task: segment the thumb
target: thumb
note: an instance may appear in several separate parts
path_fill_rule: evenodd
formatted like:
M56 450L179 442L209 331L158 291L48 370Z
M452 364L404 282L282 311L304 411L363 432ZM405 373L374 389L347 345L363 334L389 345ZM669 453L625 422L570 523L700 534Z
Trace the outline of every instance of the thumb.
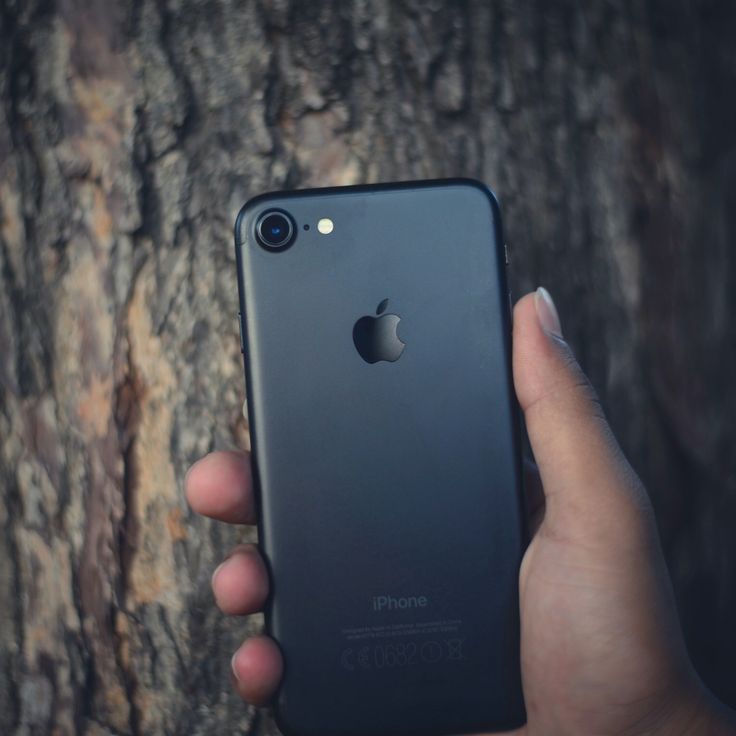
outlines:
M651 520L651 510L648 498L640 482L624 457L608 425L595 392L564 339L557 311L547 290L540 287L537 291L522 298L514 309L513 332L513 374L517 396L523 412L530 442L540 473L545 496L545 527L563 535L594 539L596 534L628 532Z

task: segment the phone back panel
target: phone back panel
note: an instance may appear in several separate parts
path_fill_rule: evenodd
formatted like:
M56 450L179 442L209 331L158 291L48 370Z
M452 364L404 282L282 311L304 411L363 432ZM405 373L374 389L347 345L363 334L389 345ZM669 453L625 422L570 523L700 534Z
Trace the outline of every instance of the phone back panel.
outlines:
M292 734L436 734L512 728L525 721L519 670L518 572L525 541L517 427L510 368L510 314L498 207L490 191L474 181L445 181L309 190L263 195L245 204L236 224L236 244L261 548L270 571L272 590L266 613L267 629L282 649L286 671L275 706L279 727ZM357 319L375 314L385 299L385 309L405 347L398 361L369 363L359 355L352 337ZM297 225L296 241L284 252L268 252L255 241L257 216L273 207L289 212ZM325 236L315 227L321 218L331 218L335 230Z

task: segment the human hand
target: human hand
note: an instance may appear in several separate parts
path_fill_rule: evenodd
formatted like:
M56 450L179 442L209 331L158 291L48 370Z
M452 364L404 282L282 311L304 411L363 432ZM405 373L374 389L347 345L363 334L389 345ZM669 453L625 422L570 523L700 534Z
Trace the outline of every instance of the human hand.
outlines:
M523 558L520 574L521 643L523 685L528 718L525 734L676 734L736 733L727 711L704 689L693 669L684 644L650 501L642 484L623 455L607 423L597 397L562 336L559 317L548 293L543 288L519 301L514 312L513 349L514 382L541 481L538 486L532 473L527 483L533 538Z
M592 389L563 339L555 307L544 289L521 299L514 309L513 352L514 383L539 471L529 473L528 488L533 538L523 558L520 574L521 662L528 723L514 734L736 734L736 719L705 690L692 668L685 648L650 503L640 482L620 451ZM255 516L249 458L246 454L215 452L196 463L186 477L188 503L200 514L231 523L255 524ZM263 609L269 586L266 567L255 545L239 545L216 570L211 581L218 606L226 614L244 615ZM247 639L231 660L239 694L253 704L266 704L275 691L282 675L282 659L276 644L265 635Z

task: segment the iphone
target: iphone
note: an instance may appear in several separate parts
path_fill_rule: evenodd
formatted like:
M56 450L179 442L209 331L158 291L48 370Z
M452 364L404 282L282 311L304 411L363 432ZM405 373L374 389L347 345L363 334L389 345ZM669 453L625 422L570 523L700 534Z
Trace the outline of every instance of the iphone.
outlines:
M272 580L265 625L284 655L284 677L274 704L277 722L286 735L444 734L512 729L526 720L520 680L518 572L526 541L517 410L510 365L510 306L500 214L495 197L483 184L469 180L443 180L271 193L252 198L239 213L235 229L241 324L259 523L259 542Z

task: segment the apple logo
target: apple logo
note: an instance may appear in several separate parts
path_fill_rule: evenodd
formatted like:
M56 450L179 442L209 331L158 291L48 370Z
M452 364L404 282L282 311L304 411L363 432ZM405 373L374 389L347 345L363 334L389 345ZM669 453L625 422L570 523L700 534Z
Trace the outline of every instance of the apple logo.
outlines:
M388 304L388 299L383 299L376 309L376 316L366 315L357 320L353 329L353 341L360 356L367 362L371 364L381 361L395 362L400 357L405 347L405 343L400 340L397 334L397 327L401 318L395 314L384 314Z

